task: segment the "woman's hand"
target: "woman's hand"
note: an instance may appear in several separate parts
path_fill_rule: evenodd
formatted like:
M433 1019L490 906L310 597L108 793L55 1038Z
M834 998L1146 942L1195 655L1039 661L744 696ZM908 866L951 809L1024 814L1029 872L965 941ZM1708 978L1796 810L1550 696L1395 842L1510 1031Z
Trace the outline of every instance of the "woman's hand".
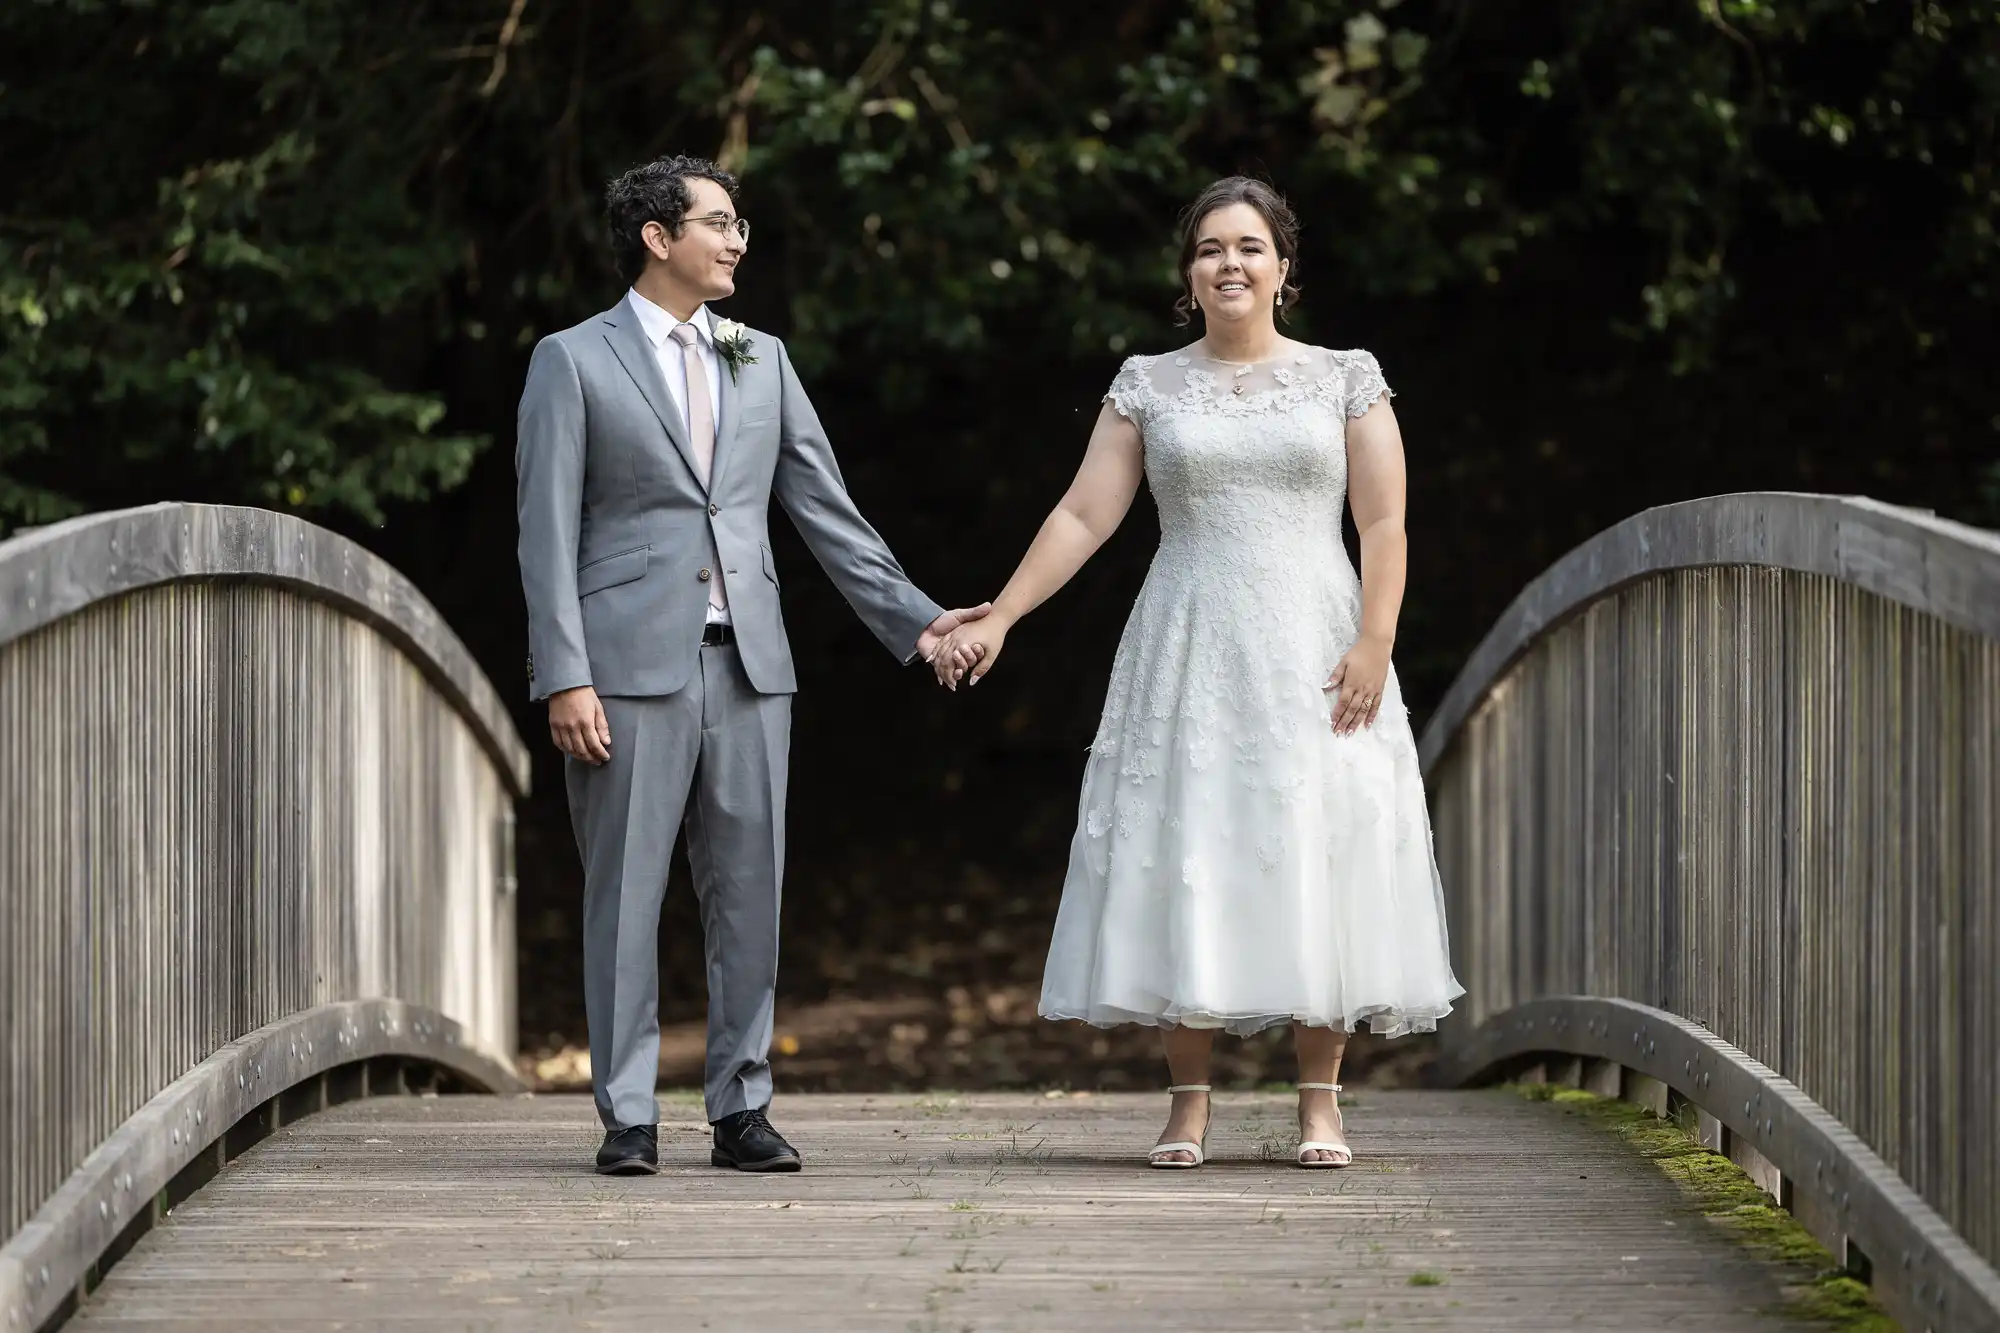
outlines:
M1353 645L1336 666L1323 689L1335 692L1332 710L1332 723L1334 734L1349 735L1360 727L1372 726L1379 712L1390 663L1390 644L1378 638L1363 636Z
M954 630L940 643L931 661L939 682L954 691L960 679L970 673L970 683L974 684L990 670L1000 654L1012 621L996 610L978 621L965 623Z

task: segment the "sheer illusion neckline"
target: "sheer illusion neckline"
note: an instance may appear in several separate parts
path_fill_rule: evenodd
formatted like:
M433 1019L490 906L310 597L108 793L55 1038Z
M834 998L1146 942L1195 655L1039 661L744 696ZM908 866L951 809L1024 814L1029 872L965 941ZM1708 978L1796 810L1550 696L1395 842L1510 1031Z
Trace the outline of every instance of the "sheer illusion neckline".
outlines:
M1294 342L1278 354L1270 357L1247 361L1228 360L1196 350L1201 344L1190 345L1175 353L1176 364L1184 366L1195 360L1240 371L1253 371L1259 368L1287 363L1299 365L1309 364L1312 350L1310 346Z
M1135 421L1162 410L1261 416L1328 404L1351 419L1388 391L1374 358L1363 350L1335 350L1294 342L1276 358L1253 363L1223 363L1199 351L1197 343L1172 352L1129 357L1107 395L1122 413Z

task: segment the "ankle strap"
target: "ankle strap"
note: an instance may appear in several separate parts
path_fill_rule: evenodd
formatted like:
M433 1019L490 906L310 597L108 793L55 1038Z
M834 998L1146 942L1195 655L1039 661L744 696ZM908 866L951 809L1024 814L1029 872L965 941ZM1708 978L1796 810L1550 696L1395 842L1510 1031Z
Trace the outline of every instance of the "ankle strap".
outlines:
M1186 1092L1195 1092L1208 1093L1212 1090L1210 1084L1198 1084L1174 1085L1167 1089L1171 1095Z
M1301 1082L1296 1085L1301 1090L1324 1090L1338 1092L1342 1090L1341 1085L1333 1083L1315 1082Z

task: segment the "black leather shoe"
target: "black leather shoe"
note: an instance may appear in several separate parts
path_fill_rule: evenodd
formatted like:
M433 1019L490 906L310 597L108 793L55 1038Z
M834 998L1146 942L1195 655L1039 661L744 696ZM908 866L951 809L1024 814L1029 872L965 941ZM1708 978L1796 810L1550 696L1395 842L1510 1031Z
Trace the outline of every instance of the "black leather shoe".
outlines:
M655 1126L633 1126L607 1132L596 1157L596 1171L601 1174L620 1175L654 1174L658 1172L657 1132Z
M713 1123L714 1143L711 1159L713 1165L754 1172L788 1172L801 1170L801 1160L797 1152L772 1126L761 1108L733 1114Z

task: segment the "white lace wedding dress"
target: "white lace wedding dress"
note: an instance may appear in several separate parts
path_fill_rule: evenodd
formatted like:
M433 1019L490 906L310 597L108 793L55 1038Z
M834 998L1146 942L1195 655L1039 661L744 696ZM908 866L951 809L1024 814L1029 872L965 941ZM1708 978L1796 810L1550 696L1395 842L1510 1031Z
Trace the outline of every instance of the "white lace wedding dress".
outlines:
M1075 834L1039 1005L1045 1018L1222 1028L1242 1035L1292 1020L1388 1035L1431 1030L1463 991L1452 972L1418 759L1399 685L1391 671L1377 722L1349 736L1334 735L1326 679L1359 634L1360 584L1340 536L1347 481L1345 425L1390 391L1368 352L1302 348L1278 361L1240 370L1187 353L1128 359L1105 397L1139 427L1163 536L1118 648L1101 723L1090 747Z

